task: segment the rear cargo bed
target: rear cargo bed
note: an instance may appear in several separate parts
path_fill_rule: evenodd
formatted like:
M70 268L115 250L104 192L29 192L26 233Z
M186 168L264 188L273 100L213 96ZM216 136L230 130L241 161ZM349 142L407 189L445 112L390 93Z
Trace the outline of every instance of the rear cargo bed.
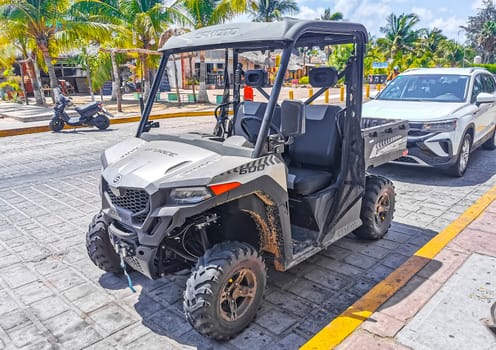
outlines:
M362 118L361 122L362 134L364 138L364 148L366 168L378 166L401 157L407 149L408 122L404 120L395 120L375 118Z

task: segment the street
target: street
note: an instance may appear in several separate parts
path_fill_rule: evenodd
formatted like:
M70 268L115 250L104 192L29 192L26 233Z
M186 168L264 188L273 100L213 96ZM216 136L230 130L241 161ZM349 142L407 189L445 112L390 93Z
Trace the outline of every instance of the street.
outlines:
M496 151L476 150L464 178L449 178L438 170L392 165L387 165L371 171L392 178L397 192L394 224L384 239L374 242L358 240L352 235L337 242L328 249L285 273L269 270L269 284L265 299L254 323L235 339L225 343L218 343L202 337L192 329L182 313L182 297L186 276L175 276L151 282L137 273L130 274L139 291L134 295L128 288L125 279L101 271L92 264L86 253L85 234L92 217L100 208L98 188L101 151L135 133L136 123L113 125L106 131L83 129L0 138L0 244L3 248L0 253L0 348L43 349L61 348L66 349L130 349L142 346L151 349L287 349L297 348L400 265L437 233L467 209L471 204L496 183ZM209 132L213 126L213 118L200 117L160 120L161 128L170 133L190 131Z

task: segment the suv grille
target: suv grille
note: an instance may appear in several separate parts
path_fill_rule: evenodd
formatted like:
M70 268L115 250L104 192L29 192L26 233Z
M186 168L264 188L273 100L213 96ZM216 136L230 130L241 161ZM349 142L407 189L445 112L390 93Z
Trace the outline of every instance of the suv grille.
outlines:
M106 191L108 194L112 203L116 206L129 210L133 213L133 218L139 223L143 223L147 216L149 211L149 196L147 192L143 190L139 189L130 189L132 188L120 189L123 193L122 195L118 196L113 193L107 185Z

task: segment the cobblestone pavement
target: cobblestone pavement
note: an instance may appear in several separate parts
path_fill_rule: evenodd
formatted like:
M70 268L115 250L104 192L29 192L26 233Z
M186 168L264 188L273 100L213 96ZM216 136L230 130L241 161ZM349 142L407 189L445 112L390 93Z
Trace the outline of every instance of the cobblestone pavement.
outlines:
M404 261L441 229L460 214L496 182L496 152L476 151L465 178L461 179L448 178L435 170L388 165L373 171L393 178L398 194L395 221L386 238L376 242L360 241L351 235L339 241L328 249L285 273L269 271L270 282L264 303L254 323L234 340L226 343L217 343L201 337L189 326L182 313L182 294L186 277L174 277L153 281L132 273L139 293L132 294L123 279L100 271L88 259L84 245L84 236L89 222L100 206L97 186L99 179L99 155L102 150L134 133L136 125L115 125L107 133L85 129L57 134L45 133L0 139L0 290L0 348L45 349L124 349L145 347L149 349L293 349L298 347ZM162 126L172 132L210 130L211 121L204 118L162 120Z

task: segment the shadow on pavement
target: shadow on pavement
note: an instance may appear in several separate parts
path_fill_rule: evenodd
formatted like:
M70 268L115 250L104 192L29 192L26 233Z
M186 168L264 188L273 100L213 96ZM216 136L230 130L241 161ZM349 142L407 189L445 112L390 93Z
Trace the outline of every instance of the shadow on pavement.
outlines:
M343 238L324 251L286 272L279 272L269 268L266 297L253 323L244 331L226 344L204 338L191 328L182 311L182 297L187 276L173 276L154 281L149 280L137 273L132 273L133 282L142 287L134 308L142 318L142 323L156 334L164 336L180 344L205 349L220 349L224 348L255 349L264 347L286 349L296 349L398 267L434 236L437 232L395 222L384 239L373 241L358 240L354 235ZM105 274L99 279L102 287L112 289L127 289L127 281L123 278Z
M496 152L478 149L472 153L467 170L464 176L460 178L455 178L448 175L440 169L396 164L387 164L371 170L372 173L383 175L402 182L428 185L432 185L448 187L453 187L474 186L485 182L496 174Z
M92 133L97 132L101 133L114 131L116 129L109 128L104 130L96 129L98 128L84 127L78 127L76 128L70 129L66 129L56 132L52 132L52 134L77 134Z

